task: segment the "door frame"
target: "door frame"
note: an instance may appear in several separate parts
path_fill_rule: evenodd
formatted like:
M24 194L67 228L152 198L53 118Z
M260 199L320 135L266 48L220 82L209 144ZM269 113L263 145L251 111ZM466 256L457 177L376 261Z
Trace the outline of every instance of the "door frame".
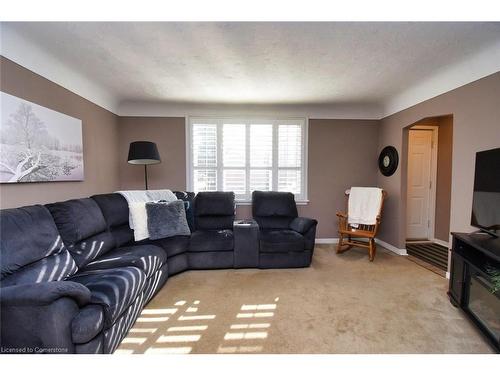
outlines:
M414 125L409 128L408 131L417 130L415 131L422 130L432 131L431 158L430 185L431 184L429 200L429 213L428 241L436 242L435 235L435 226L436 204L437 182L437 168L438 146L438 125ZM409 161L409 144L408 142L407 159ZM408 190L406 193L406 200L408 200ZM404 231L408 231L406 227ZM407 179L410 177L407 174ZM407 211L406 215L408 215ZM409 133L408 138L409 140Z

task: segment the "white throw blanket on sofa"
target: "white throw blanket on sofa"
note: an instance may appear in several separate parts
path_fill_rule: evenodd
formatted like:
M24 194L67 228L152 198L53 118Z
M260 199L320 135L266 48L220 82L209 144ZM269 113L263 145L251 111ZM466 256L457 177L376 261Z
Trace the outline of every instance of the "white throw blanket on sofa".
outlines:
M147 190L146 192L151 201L157 201L164 200L168 202L174 201L178 199L177 198L176 196L171 190L167 189L163 189L159 190Z
M350 190L348 204L348 223L354 227L360 224L367 225L373 225L376 223L376 219L379 214L382 201L382 189L373 187L352 187Z
M134 230L134 238L136 242L150 237L147 225L147 218L146 203L149 202L163 200L169 202L177 200L177 198L170 189L162 189L160 190L137 190L117 191L116 193L121 194L127 201L129 208L129 227Z

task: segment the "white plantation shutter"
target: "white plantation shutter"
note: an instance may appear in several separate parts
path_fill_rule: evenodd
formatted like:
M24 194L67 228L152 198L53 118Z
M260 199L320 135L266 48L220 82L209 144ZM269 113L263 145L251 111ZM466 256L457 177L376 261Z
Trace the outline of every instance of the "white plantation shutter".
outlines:
M203 170L195 169L194 172L194 191L198 192L201 191L217 191L217 179L216 170Z
M278 127L278 167L294 167L301 168L302 152L302 127L299 125L280 125Z
M301 192L301 174L300 170L280 169L278 172L278 191L284 191L291 192L299 196Z
M272 170L250 169L250 193L255 190L268 191L272 190Z
M246 125L242 124L224 123L222 126L222 134L223 140L222 144L223 164L223 169L222 178L224 191L233 191L237 196L244 196L246 193L246 170L241 168L245 168L246 162ZM234 169L233 167L241 167L237 169Z
M284 120L273 120L213 119L190 119L189 136L190 157L188 187L196 192L222 190L235 192L237 200L250 200L252 191L257 190L271 191L269 190L289 191L295 194L297 200L306 200L305 145L306 126L304 119Z
M273 124L250 124L250 153L250 177L249 181L250 185L250 193L255 190L269 191L273 188L272 178L273 156Z
M250 167L272 167L273 149L273 124L250 124Z
M237 169L224 169L223 174L223 191L233 191L237 195L244 195L246 192L246 171Z
M194 156L193 161L195 167L217 167L217 124L195 124L193 127L193 154Z
M223 167L244 167L246 163L245 161L246 155L245 149L246 145L246 124L223 124L223 142L222 146L223 154Z
M193 190L197 192L200 191L217 191L217 124L193 124L192 129L192 140L193 162L194 171L193 172Z

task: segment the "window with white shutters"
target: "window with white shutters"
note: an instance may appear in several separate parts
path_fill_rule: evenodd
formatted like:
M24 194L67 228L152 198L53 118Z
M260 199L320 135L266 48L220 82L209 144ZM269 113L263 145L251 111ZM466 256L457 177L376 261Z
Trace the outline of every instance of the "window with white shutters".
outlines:
M188 132L188 189L196 192L203 191L234 191L238 201L249 201L253 190L276 191L288 191L294 193L299 202L307 199L306 193L307 179L305 167L306 144L306 123L304 119L291 119L287 120L275 119L210 119L190 118Z
M192 126L192 138L193 190L196 191L216 191L218 187L217 171L218 167L217 148L217 124L213 123L208 124L204 123L197 123Z

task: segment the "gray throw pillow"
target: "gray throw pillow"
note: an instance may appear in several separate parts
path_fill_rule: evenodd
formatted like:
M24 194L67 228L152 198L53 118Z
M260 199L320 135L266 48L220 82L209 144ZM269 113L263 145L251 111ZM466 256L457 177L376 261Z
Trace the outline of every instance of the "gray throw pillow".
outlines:
M176 201L168 202L150 202L146 203L147 218L147 222L149 234L149 238L153 240L180 235L190 235L190 231L186 217L184 202L181 199Z

